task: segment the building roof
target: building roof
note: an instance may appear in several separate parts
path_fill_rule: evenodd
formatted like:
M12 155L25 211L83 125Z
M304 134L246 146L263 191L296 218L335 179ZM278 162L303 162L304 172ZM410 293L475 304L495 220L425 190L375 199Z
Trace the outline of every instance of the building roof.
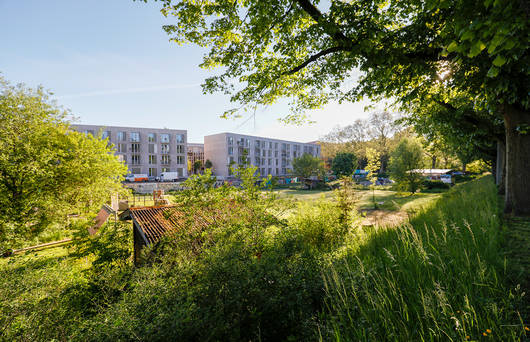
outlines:
M444 174L448 173L452 171L452 169L415 169L410 171L412 172L426 174Z
M240 219L242 215L251 214L246 208L237 205L230 201L221 205L224 207L202 207L198 208L192 205L171 205L135 208L131 208L119 215L121 220L127 220L132 219L134 225L138 230L144 241L145 245L155 244L165 236L173 235L182 230L196 229L201 230L209 226L233 219Z

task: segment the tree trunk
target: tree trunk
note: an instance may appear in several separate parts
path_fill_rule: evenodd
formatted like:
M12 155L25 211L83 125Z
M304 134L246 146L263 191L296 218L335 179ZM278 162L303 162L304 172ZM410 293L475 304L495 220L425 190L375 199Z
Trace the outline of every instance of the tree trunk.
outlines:
M465 173L466 172L466 168L467 164L466 162L462 162L462 172Z
M436 167L436 163L437 159L436 155L434 155L431 157L432 161L432 167L430 168L435 169Z
M505 194L505 154L506 156L505 142L498 140L497 143L497 156L495 164L496 167L495 172L495 178L498 189L499 194Z
M506 154L505 161L506 165L505 186L505 213L510 213L517 216L530 215L530 112L523 110L512 105L504 105L502 109L504 118L506 138Z

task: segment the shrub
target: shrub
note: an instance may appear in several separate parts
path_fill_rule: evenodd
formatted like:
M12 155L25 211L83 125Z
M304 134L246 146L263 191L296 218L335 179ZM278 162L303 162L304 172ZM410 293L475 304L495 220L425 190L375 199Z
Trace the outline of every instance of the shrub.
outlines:
M422 186L427 189L449 189L451 185L438 180L425 180L422 182Z

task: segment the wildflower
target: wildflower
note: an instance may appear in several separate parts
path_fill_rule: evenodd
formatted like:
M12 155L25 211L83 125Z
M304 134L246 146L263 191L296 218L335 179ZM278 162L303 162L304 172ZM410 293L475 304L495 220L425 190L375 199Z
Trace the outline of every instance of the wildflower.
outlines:
M526 326L523 328L527 331L530 331L530 328Z
M466 340L469 340L470 338L470 336L468 335L466 335Z
M482 333L483 336L487 336L487 333L485 332Z
M462 312L459 310L457 310L457 313L460 314Z
M490 334L491 334L492 331L490 329L486 329L486 332Z

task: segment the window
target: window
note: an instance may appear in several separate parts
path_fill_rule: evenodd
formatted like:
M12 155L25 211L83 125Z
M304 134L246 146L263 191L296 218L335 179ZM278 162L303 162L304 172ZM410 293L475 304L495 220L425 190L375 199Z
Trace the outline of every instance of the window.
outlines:
M245 141L245 147L250 147L250 141L251 140L247 139Z
M275 165L278 166L279 162L279 160L277 159L275 159Z
M132 143L131 146L131 151L132 153L136 153L140 152L140 144L138 143Z
M262 150L262 156L265 157L266 157L266 150Z
M140 174L141 172L141 168L132 168L131 171L132 174Z
M161 144L161 153L164 154L169 154L170 150L170 145L168 144Z
M156 155L149 155L149 164L157 164L157 160Z
M184 157L182 156L177 156L176 159L176 163L180 165L184 164Z
M111 132L109 131L103 131L102 134L102 138L103 140L108 138L110 142L111 135Z
M264 176L265 174L265 168L262 168L261 171L261 175Z
M176 134L176 142L179 143L184 143L184 135L182 134Z
M260 166L260 158L259 157L255 157L255 164L256 166Z
M120 141L126 141L126 132L118 132L117 135L117 140Z
M120 158L121 156L121 160L125 163L127 163L127 160L126 155L119 155Z
M275 149L278 149L278 143L275 143Z
M156 134L154 133L149 133L148 136L148 141L151 142L156 142Z
M269 142L269 149L272 149L273 147L273 143L271 142Z
M228 153L229 155L233 155L233 147L228 147Z
M162 169L161 167L161 172L170 172L170 168L164 167Z
M122 143L118 143L116 146L117 150L117 152L121 153L125 153L127 152L126 149L126 144Z
M160 134L160 142L165 143L169 143L170 139L170 135L168 134Z
M279 169L277 168L274 170L276 171L276 175L280 174L279 173Z
M268 165L272 165L272 159L269 158L268 161Z
M130 135L130 141L133 142L140 142L140 133L138 132L131 132Z
M176 148L176 153L183 154L184 152L184 146L182 145L177 145Z
M268 174L272 174L272 169L270 168L268 168Z
M161 164L165 165L169 165L170 163L170 156L168 155L162 155L161 158Z
M233 145L233 137L228 137L227 139L228 145Z
M255 142L255 146L259 148L260 146L260 140L256 140Z
M157 168L149 168L148 173L149 176L157 176Z
M274 157L276 157L277 159L278 155L278 151L276 151L278 150L274 151Z
M286 174L287 172L286 173L286 168L282 168L282 174Z
M272 151L270 150L268 150L268 157L271 157L272 155Z
M155 144L149 144L148 147L148 153L157 153L157 145Z
M134 165L139 165L141 160L140 157L140 155L132 155L131 158L131 164Z

